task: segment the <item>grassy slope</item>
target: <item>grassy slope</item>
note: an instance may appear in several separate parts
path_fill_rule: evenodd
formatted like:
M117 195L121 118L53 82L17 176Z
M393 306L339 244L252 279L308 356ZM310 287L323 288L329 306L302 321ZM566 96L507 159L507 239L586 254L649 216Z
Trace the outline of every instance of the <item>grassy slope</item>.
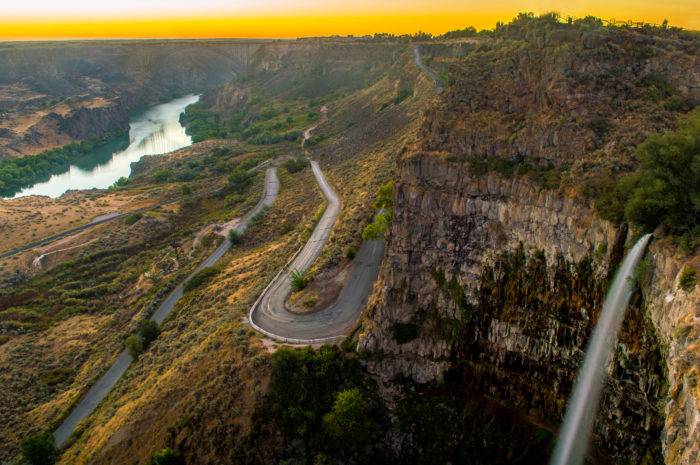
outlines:
M0 411L4 419L0 433L3 445L0 449L0 458L6 459L17 453L16 444L31 431L49 427L59 421L69 408L110 364L123 346L122 339L147 312L160 302L167 292L169 284L176 282L215 247L215 240L205 241L195 252L191 251L193 237L203 226L216 221L224 221L248 210L262 194L262 175L256 177L237 203L226 207L224 199L217 197L194 198L165 208L145 213L143 218L132 226L120 219L94 232L104 235L87 248L76 249L74 256L64 257L68 262L23 283L3 290L0 299L0 361L2 385L9 387L0 391ZM151 170L147 170L124 190L158 189L179 190L179 182L155 185L150 177ZM202 169L203 179L191 181L193 193L225 184L226 176ZM175 175L186 166L175 156L157 160L153 169L168 165ZM195 147L188 160L203 163L209 151L198 152ZM252 156L231 154L230 163Z
M309 168L290 176L280 169L282 183L280 196L265 218L248 232L243 244L225 256L223 270L217 279L183 299L155 345L132 369L84 427L85 433L63 454L64 463L117 463L127 459L142 464L156 451L167 445L185 450L189 460L198 463L210 460L229 462L249 429L253 408L265 389L269 366L268 354L256 338L249 339L247 328L238 323L263 287L299 245L323 201ZM415 81L416 97L405 100L401 105L381 106L388 101L392 101L401 82L392 75L378 81L372 86L330 102L330 120L319 131L328 138L312 149L312 155L320 159L327 175L343 199L344 208L328 247L324 251L321 267L334 263L346 244L357 241L363 224L371 217L374 191L392 174L394 158L403 144L412 140L421 110L433 95L431 83L412 70L409 54L405 54L396 73ZM291 155L299 149L289 148Z

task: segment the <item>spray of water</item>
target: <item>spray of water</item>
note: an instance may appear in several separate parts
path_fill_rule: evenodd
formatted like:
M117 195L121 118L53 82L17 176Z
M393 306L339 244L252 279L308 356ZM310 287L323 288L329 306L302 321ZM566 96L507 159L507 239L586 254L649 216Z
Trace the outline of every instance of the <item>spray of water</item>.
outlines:
M639 262L643 256L651 235L647 234L639 240L625 258L614 279L605 299L599 319L587 347L585 359L578 375L572 396L567 409L550 465L582 465L585 456L597 411L605 376L605 370L617 341L617 336L633 290L630 280Z

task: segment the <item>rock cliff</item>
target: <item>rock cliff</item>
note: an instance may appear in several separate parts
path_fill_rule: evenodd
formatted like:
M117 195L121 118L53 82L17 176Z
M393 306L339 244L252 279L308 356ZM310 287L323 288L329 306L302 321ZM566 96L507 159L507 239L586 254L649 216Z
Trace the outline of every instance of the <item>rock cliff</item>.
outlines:
M363 319L358 349L366 355L368 369L389 385L406 376L420 383L458 379L466 395L484 396L553 430L560 423L589 336L597 320L609 279L635 236L625 227L601 219L581 191L586 179L627 171L635 166L634 148L649 133L674 126L677 115L698 102L697 39L606 28L597 31L544 22L531 26L526 19L496 30L494 41L476 41L448 66L450 85L435 106L427 111L417 146L408 148L398 161L394 216L379 281ZM690 264L697 268L697 259L679 253L665 240L657 240L635 279L638 286L620 335L596 424L593 450L615 463L661 463L689 465L698 461L700 444L698 370L699 290L681 291L678 281L681 270Z

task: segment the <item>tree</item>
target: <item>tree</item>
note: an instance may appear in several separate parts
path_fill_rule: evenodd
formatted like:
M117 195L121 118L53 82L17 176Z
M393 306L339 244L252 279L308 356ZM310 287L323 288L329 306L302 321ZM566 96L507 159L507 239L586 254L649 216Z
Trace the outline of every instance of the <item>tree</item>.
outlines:
M143 320L139 322L136 332L132 334L126 339L125 344L131 356L135 359L139 357L159 335L160 331L159 325L154 320Z
M679 127L676 131L650 135L638 148L637 153L640 163L638 170L631 176L633 187L629 199L625 207L625 217L630 221L650 230L662 223L673 231L679 233L691 230L697 225L700 217L700 110L695 110L680 122Z
M24 440L21 445L21 453L26 462L32 465L50 465L54 464L58 455L53 436L50 432L44 432L29 437Z
M156 182L162 183L166 182L170 180L172 176L172 171L168 169L161 169L156 171L152 174L153 178Z
M182 465L185 463L177 452L169 448L165 448L155 454L149 463L149 465Z
M352 388L338 392L331 411L323 417L324 426L329 435L341 439L345 439L356 444L363 444L370 438L372 429L372 424L370 420L370 406L358 388Z
M240 244L242 241L243 237L241 233L237 230L235 229L231 229L228 234L228 238L231 244L235 245L236 244Z

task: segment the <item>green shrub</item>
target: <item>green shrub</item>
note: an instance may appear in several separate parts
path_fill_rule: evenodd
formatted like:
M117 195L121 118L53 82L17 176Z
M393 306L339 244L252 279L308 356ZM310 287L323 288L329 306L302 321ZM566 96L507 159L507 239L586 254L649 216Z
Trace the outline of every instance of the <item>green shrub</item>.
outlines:
M374 207L378 209L382 208L386 210L391 210L393 207L393 202L394 196L393 192L394 188L394 181L388 181L378 189L375 200Z
M394 99L394 104L398 105L399 104L403 101L414 94L412 90L403 88L398 90L396 95Z
M268 392L265 398L266 412L275 424L273 430L283 436L286 450L282 452L283 457L292 460L278 463L353 463L360 464L387 463L372 446L381 433L380 426L385 416L379 409L374 386L363 374L359 361L355 358L345 357L337 347L324 346L317 350L308 347L301 349L281 348L272 355L272 370ZM336 458L322 462L318 458Z
M625 206L625 216L628 220L650 231L660 224L667 226L672 232L681 233L693 229L700 221L700 110L696 110L680 121L677 131L651 135L636 149L640 164L636 172L623 182L631 185L628 199Z
M160 333L160 327L154 320L141 320L138 325L136 332L127 337L125 344L132 358L137 359L142 353L146 351L152 342L157 338Z
M682 271L679 278L679 284L680 288L687 292L691 292L694 288L697 282L696 273L695 269L689 267L685 267Z
M228 177L229 186L237 192L241 192L247 188L252 182L256 175L255 173L246 169L239 165Z
M75 374L75 370L71 368L67 367L61 367L42 371L38 377L40 382L45 385L50 387L58 385L63 383L67 381L72 378Z
M303 290L309 283L311 278L307 271L299 270L293 270L290 274L290 281L292 289L297 292Z
M399 344L403 344L411 341L415 339L418 335L418 328L415 324L409 323L395 323L392 327L392 338Z
M184 462L179 454L175 451L169 448L164 448L153 456L148 465L184 465Z
M116 189L122 187L127 186L130 182L129 178L125 177L121 177L110 186L110 189Z
M137 359L145 350L143 342L139 336L135 334L132 334L127 337L125 341L125 345L133 359Z
M361 236L364 241L377 239L381 238L388 229L391 219L390 213L385 212L375 215L373 222L367 225L363 230Z
M370 435L372 431L372 424L370 420L370 408L369 404L358 388L352 388L338 392L331 411L323 416L323 421L325 428L329 435L340 440L349 440L360 444L365 442L370 439Z
M58 455L53 436L50 432L44 432L29 437L22 441L20 448L22 456L27 463L31 465L51 465L55 463Z
M219 267L206 267L201 270L195 274L189 279L185 283L183 287L184 292L189 292L201 286L215 276L221 271Z
M138 221L143 217L142 213L138 212L136 212L130 214L126 216L124 222L128 225L132 225Z
M637 147L637 156L640 162L635 172L615 180L608 174L600 175L588 181L583 190L584 194L595 199L596 210L605 219L618 223L624 219L648 231L655 229L659 225L665 226L669 232L682 236L681 246L688 251L694 249L697 237L700 233L700 142L700 110L695 110L682 118L676 131L650 135L644 142Z
M298 172L302 170L307 166L308 166L308 162L303 158L298 158L294 159L290 159L286 161L283 165L287 172L291 174Z
M172 171L169 169L160 169L153 172L152 177L156 182L163 183L168 182L172 177Z
M183 196L186 196L191 194L192 192L192 190L190 186L186 184L185 184L181 186L181 192Z
M239 244L242 242L243 238L242 234L237 230L235 229L231 229L228 234L228 238L229 242L233 245Z
M346 250L346 257L351 260L354 259L357 253L357 249L354 246L350 245L352 246L348 246Z

